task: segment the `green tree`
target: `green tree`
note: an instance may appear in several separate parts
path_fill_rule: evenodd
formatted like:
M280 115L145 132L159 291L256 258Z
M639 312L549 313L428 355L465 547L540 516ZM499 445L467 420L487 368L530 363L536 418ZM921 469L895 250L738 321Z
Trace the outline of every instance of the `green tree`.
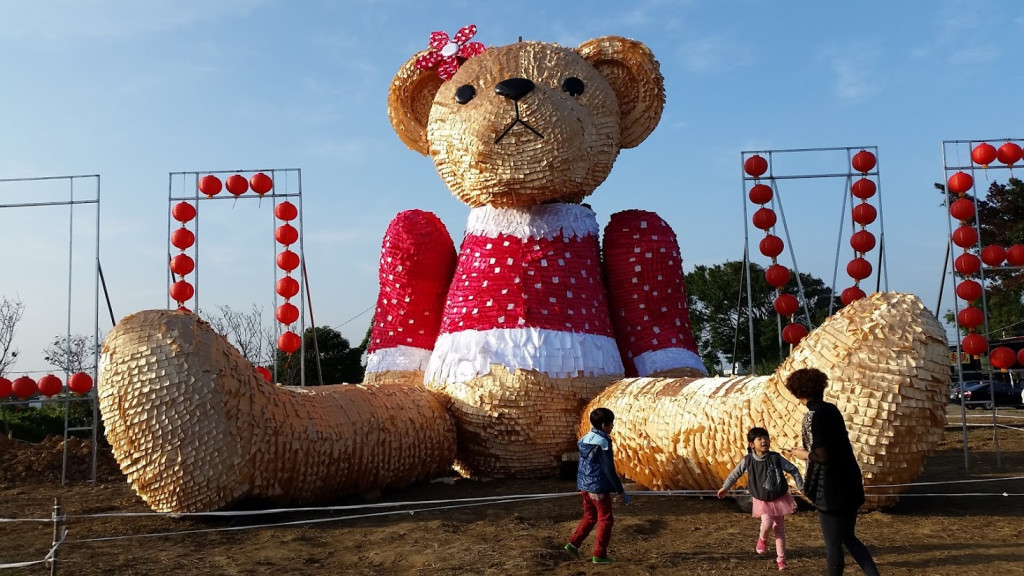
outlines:
M364 368L361 363L363 349L350 347L349 341L336 330L330 327L306 328L303 338L304 342L304 354L302 358L305 365L306 386L325 384L356 383L363 382ZM300 385L300 353L286 354L278 350L276 354L277 374L277 381L286 385ZM316 364L319 357L319 372Z
M995 181L990 184L985 198L975 198L969 194L964 197L976 200L978 229L981 246L997 245L1006 248L1016 244L1024 244L1024 182L1012 176L1005 185ZM1024 299L1024 271L1016 267L1006 265L997 268L985 267L985 302L988 314L988 329L991 338L1004 338L1024 335L1024 325L1022 303ZM947 323L954 323L954 313L948 310L944 315ZM951 203L959 198L957 194L947 192ZM967 221L965 225L973 225L974 221ZM979 327L977 331L982 332L984 327ZM981 308L980 301L974 304ZM960 327L965 334L967 329ZM940 183L939 188L946 190Z
M748 311L743 261L729 261L715 266L698 266L686 276L691 321L701 357L710 373L719 373L722 359L729 363L750 368L750 342L748 318L753 317L755 363L752 373L765 374L773 371L789 351L788 344L780 343L778 315L774 308L775 289L766 282L764 268L754 263L750 263L752 309ZM831 291L822 280L802 272L800 278L811 320L808 324L802 305L793 320L811 328L821 323L828 316ZM841 301L836 297L832 303L834 311L842 306ZM791 280L790 287L795 291L797 284Z

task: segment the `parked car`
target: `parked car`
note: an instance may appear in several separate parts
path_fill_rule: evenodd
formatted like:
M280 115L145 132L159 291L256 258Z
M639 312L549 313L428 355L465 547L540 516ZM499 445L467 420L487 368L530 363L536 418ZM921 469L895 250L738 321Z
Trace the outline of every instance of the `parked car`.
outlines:
M996 406L1024 407L1024 392L1019 385L1001 381L989 381L971 381L963 382L962 388L963 402L968 409L980 408L991 409ZM955 385L951 388L951 402L960 403L961 399L961 389Z

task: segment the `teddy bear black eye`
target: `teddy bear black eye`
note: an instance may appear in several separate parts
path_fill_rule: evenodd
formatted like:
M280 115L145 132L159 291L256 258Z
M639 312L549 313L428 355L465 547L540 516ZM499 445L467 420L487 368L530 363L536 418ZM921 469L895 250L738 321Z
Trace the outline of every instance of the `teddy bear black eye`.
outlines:
M455 99L458 104L465 104L472 100L476 96L476 91L474 87L470 85L463 85L456 90Z
M584 91L585 85L578 77L569 77L562 82L561 87L563 90L573 97L581 95Z

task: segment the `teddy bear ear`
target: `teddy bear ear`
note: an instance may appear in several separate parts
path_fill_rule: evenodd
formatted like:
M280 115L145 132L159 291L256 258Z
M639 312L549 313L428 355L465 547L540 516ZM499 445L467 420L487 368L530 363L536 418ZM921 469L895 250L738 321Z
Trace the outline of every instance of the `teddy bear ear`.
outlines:
M576 51L594 67L611 86L617 96L620 112L621 148L631 148L637 146L651 133L660 120L665 101L664 80L659 69L659 64L647 46L640 42L619 36L608 36L583 42Z
M443 82L434 69L423 70L416 67L414 62L428 50L424 50L414 56L401 67L395 76L389 90L388 105L388 113L393 128L404 143L410 148L424 155L429 153L429 145L426 135L426 126L435 95Z

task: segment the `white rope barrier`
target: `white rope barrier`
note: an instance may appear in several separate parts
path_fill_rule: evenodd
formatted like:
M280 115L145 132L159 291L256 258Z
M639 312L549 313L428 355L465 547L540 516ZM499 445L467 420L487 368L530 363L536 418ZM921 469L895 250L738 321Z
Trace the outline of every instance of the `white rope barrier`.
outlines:
M53 543L51 548L42 560L13 563L0 564L0 569L6 569L23 568L39 564L48 564L52 562L57 550L61 544L65 541L68 532L66 529L62 531L60 540ZM50 519L51 523L54 519Z

